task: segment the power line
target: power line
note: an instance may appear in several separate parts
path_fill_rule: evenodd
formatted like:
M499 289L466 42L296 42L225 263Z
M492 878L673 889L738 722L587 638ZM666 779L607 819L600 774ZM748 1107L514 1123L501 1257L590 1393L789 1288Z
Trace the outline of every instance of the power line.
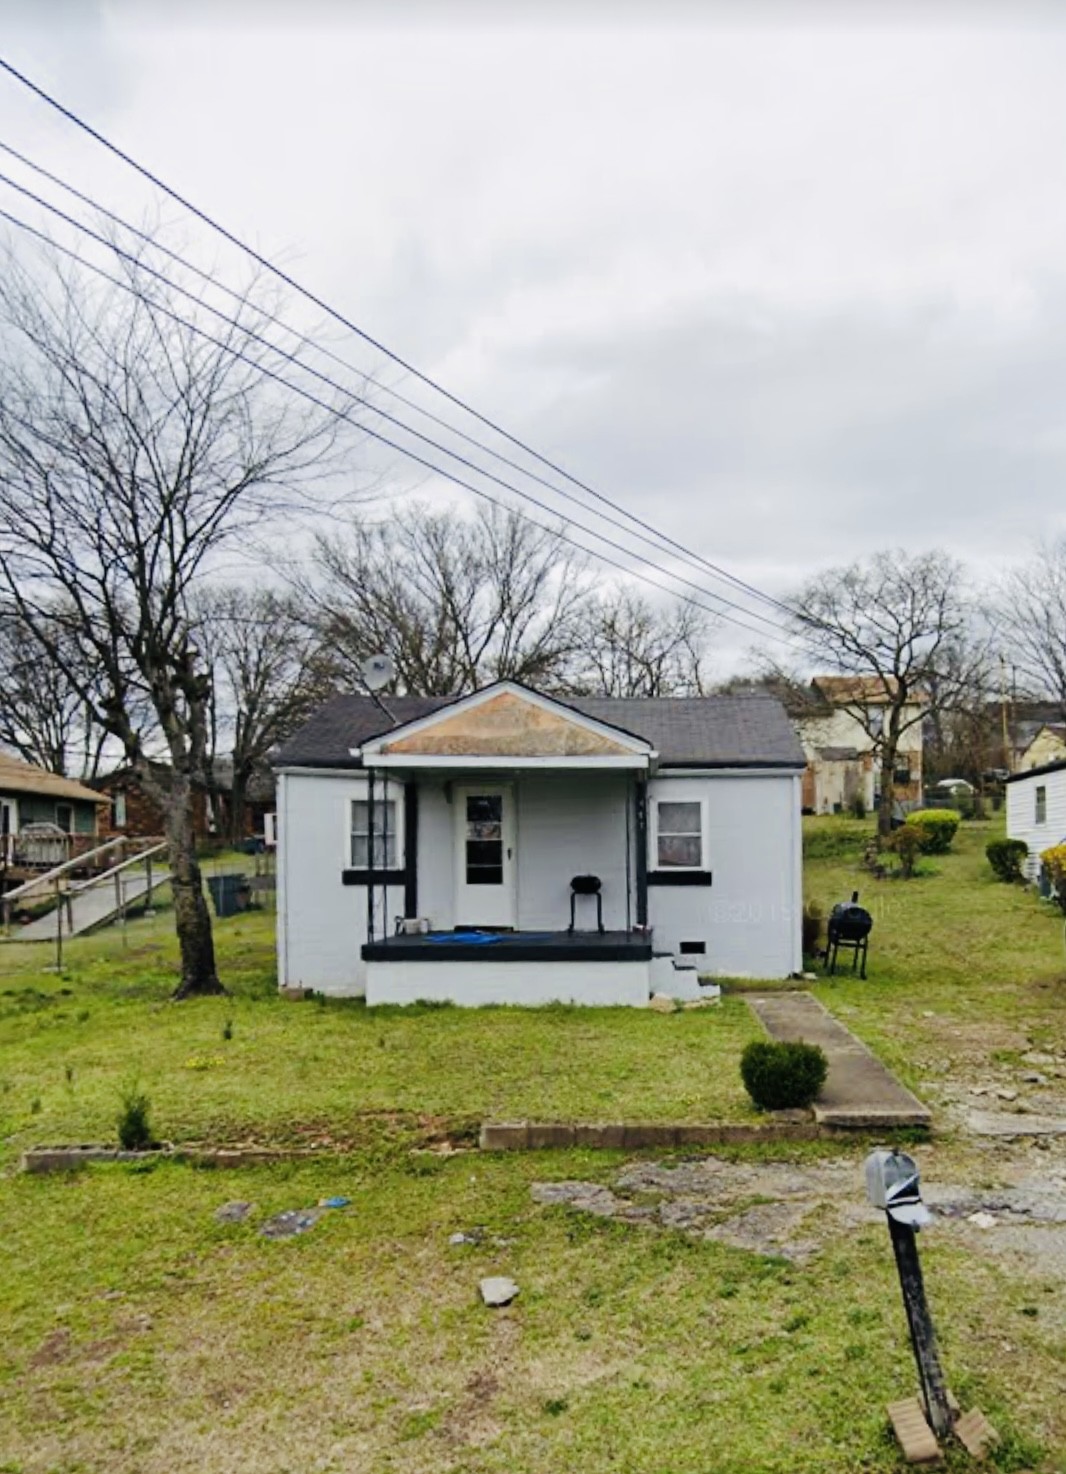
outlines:
M485 501L505 511L511 511L540 530L548 532L580 552L640 580L705 613L725 619L759 636L783 643L793 643L786 635L768 635L665 585L636 569L630 568L596 549L589 548L561 530L547 527L462 477L354 419L350 413L329 403L228 343L216 337L161 303L153 302L151 308L287 389L299 395L325 412L352 425L362 433ZM137 296L136 288L49 236L26 221L0 208L0 217L130 295ZM248 333L240 324L230 322L240 333ZM33 433L40 434L40 427L33 427Z
M556 515L553 509L541 500L407 424L298 358L286 350L194 294L139 258L0 171L0 182L4 183L133 266L159 281L169 290L175 291L283 359L310 374L354 403L361 405L433 449L448 456L459 464L529 502L550 515ZM627 547L593 527L572 518L573 525L627 557L633 558L702 595L707 595L745 614L753 613L719 594L708 591L680 574L664 568L637 550ZM758 636L766 633L720 609L706 609L710 613ZM780 634L782 628L757 612L755 616ZM400 453L411 454L403 446Z
M775 607L793 619L804 618L786 604L690 550L576 477L466 402L359 326L188 199L0 56L0 67L50 107L230 243L315 306L467 414L597 500L609 506L686 556L696 557L701 565L739 589Z
M1 140L0 149L28 168L109 221L168 258L241 305L247 305L247 299L239 292L147 233ZM658 554L667 551L644 535L634 532L620 521L581 503L548 480L462 431L448 421L430 412L397 391L386 387L386 393L461 439L566 500L587 510L627 536L645 543ZM522 496L527 494L466 459L378 407L375 403L356 394L275 345L271 345L280 354L355 401L433 447L488 476ZM297 340L334 361L348 371L365 377L359 369L266 309L256 306L257 314ZM755 619L775 630L783 628L778 621L725 596L670 571L670 577L748 618ZM100 236L35 193L0 173L0 179L57 216L110 248L115 243ZM686 552L685 562L699 570L699 560ZM576 520L574 524L593 536L604 536ZM186 290L164 277L169 286L191 296ZM630 556L642 556L627 549L622 549ZM663 535L656 532L656 537L669 542ZM610 539L605 539L612 546L621 547ZM531 498L538 507L545 504Z

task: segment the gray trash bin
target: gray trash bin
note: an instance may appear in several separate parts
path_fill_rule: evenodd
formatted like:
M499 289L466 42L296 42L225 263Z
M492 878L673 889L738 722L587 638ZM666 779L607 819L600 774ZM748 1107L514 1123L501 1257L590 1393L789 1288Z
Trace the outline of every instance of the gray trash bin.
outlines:
M226 919L247 909L250 901L251 891L246 875L242 873L208 876L208 884L217 917Z

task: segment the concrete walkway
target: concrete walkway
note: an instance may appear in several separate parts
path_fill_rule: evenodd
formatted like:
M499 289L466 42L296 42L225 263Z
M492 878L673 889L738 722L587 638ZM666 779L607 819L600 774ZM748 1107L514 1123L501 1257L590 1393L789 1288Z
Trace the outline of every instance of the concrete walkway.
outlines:
M773 1040L802 1041L822 1046L829 1064L827 1080L813 1107L816 1121L823 1125L854 1129L872 1129L931 1125L931 1112L885 1068L883 1064L808 992L783 992L778 994L750 995L746 999Z

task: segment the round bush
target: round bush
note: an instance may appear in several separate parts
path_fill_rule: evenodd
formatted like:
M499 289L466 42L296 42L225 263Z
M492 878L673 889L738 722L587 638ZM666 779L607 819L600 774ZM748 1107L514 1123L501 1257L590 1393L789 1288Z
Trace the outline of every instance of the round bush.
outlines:
M961 821L961 816L958 811L950 809L927 809L914 811L907 816L906 824L919 826L926 832L920 847L925 854L945 854L950 848Z
M743 1082L754 1103L762 1109L771 1110L808 1107L816 1097L825 1080L828 1066L826 1056L820 1047L802 1042L752 1041L743 1050L740 1066Z
M1028 846L1024 841L1012 839L1000 839L990 842L986 847L986 855L997 878L1006 883L1013 883L1022 879L1023 867L1028 856Z

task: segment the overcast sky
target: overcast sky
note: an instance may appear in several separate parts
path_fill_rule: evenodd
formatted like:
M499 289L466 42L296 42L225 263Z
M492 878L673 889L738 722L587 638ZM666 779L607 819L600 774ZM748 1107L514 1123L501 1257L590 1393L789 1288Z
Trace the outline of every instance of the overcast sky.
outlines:
M781 594L817 567L892 545L948 548L988 576L999 562L1024 556L1035 538L1066 532L1066 6L753 3L625 6L330 4L151 4L0 0L0 53L398 352L599 489L741 577ZM0 137L125 212L150 209L147 190L8 79L0 77ZM203 231L182 227L200 259L235 268ZM353 343L353 356L376 373L384 364Z

